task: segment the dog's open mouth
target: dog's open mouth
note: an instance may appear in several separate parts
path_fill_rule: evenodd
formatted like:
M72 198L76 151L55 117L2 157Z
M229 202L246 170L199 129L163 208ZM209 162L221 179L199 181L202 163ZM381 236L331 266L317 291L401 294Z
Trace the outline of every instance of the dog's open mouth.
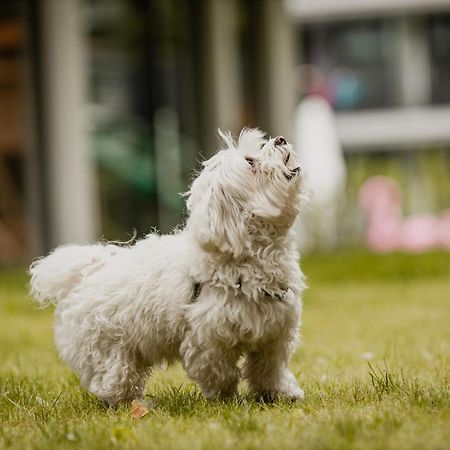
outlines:
M297 167L293 169L290 169L290 173L286 174L284 174L286 179L289 181L291 180L300 173L301 170L300 167Z
M289 161L290 161L291 154L288 150L286 154L286 155L283 159L283 161L286 167L289 171L289 173L285 174L287 173L284 174L287 180L289 181L299 174L300 172L300 167L297 167L293 169L290 169L288 166Z

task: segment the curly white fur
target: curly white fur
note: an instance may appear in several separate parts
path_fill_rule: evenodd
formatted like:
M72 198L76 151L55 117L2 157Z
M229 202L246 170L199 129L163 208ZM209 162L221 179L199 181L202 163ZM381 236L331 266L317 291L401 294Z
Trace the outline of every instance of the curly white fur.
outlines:
M180 358L188 375L199 384L207 398L235 395L241 371L236 364L242 355L246 358L242 373L254 394L302 399L303 393L287 366L290 355L297 340L301 309L301 292L304 286L294 242L292 227L300 206L300 173L292 147L281 138L265 139L263 133L255 129L244 129L236 143L228 133L221 133L225 147L207 161L186 195L189 215L185 228L170 235L152 234L128 247L102 243L84 246L70 245L59 247L48 256L34 262L30 268L32 293L40 303L55 301L55 342L61 357L80 377L82 385L101 399L112 405L142 396L146 377L152 367L164 361L169 363Z

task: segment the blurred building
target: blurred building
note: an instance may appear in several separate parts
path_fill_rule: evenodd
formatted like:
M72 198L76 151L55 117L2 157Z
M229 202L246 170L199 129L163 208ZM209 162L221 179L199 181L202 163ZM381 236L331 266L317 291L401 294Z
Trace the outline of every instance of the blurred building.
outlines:
M1 129L0 156L0 261L23 260L65 242L89 242L102 236L109 239L128 239L134 227L140 236L155 226L166 233L182 220L184 203L177 193L188 188L193 166L216 149L218 126L237 132L244 125L258 125L270 132L289 134L289 118L296 101L288 89L292 56L292 42L282 0L17 0L0 3L0 79L2 100L0 104Z
M89 242L100 237L126 240L134 227L140 236L155 226L166 233L183 219L183 200L176 195L188 187L193 167L217 147L216 129L220 127L237 132L243 125L258 126L273 135L282 134L292 138L292 113L301 97L303 79L297 77L295 67L308 64L321 72L321 91L337 111L338 131L347 155L378 154L450 147L450 0L313 0L9 0L0 2L0 262L24 261L63 242Z
M367 0L363 1L351 0L342 1L328 0L286 0L286 8L297 23L300 54L299 62L313 64L320 68L326 81L331 101L337 111L341 140L347 151L361 151L429 146L435 144L450 144L450 0Z

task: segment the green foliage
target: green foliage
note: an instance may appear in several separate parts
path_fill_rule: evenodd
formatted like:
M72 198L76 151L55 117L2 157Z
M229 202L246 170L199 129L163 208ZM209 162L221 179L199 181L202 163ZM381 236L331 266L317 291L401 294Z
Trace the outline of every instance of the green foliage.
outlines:
M419 255L372 255L357 251L307 257L302 263L310 288L305 294L302 345L290 364L306 393L306 399L300 403L285 402L263 403L250 398L242 385L240 397L226 402L205 400L197 387L188 380L179 365L154 371L147 387L150 412L140 420L132 420L129 405L109 410L80 387L77 379L58 358L52 340L52 310L39 310L26 295L26 275L18 271L0 272L0 449L172 449L176 448L213 449L225 448L242 449L447 449L450 441L450 326L450 255L442 253Z

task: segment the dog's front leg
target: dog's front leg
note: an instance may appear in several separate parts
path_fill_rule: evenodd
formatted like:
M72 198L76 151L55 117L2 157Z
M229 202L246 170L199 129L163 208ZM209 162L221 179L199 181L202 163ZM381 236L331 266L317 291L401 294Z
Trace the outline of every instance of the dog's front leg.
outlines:
M181 354L183 365L189 377L196 381L202 390L206 398L210 399L219 398L228 398L236 395L240 372L236 364L239 357L238 351L233 348L227 348L213 339L204 343L200 343L197 335L191 332L187 334L181 346Z
M290 354L290 344L284 337L275 341L266 343L255 350L247 354L247 359L244 368L244 376L248 382L252 393L260 397L271 400L279 397L286 398L293 400L300 400L304 398L304 392L298 385L296 378L290 371L288 367L288 362Z

